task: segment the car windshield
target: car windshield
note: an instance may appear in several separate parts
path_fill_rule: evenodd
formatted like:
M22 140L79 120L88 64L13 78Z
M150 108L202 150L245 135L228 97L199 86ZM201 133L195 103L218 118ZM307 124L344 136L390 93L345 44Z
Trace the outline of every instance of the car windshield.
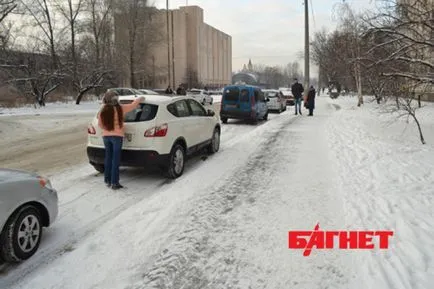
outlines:
M137 122L148 121L154 119L156 115L158 110L158 105L148 104L144 103L146 104L140 104L140 106L134 110L126 114L124 120L126 123L131 122Z

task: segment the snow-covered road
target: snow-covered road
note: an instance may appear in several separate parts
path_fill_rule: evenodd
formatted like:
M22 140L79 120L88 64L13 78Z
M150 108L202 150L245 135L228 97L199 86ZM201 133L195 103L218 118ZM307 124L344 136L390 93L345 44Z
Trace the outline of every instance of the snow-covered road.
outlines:
M434 146L421 147L391 141L366 128L370 119L365 111L353 112L345 100L333 105L329 99L319 98L316 116L312 118L295 116L292 109L256 126L233 122L223 126L220 152L205 159L197 157L190 161L182 178L169 182L158 174L125 168L120 175L128 190L114 192L104 187L102 180L87 164L53 177L53 184L60 192L60 215L56 224L47 230L39 252L31 259L17 267L7 267L0 275L0 288L47 289L89 288L132 289L163 288L383 288L428 288L434 281L434 230L433 201L434 175ZM322 229L339 230L394 230L396 235L392 240L390 250L380 251L314 250L310 257L303 257L301 250L288 250L288 230L311 230L319 222Z

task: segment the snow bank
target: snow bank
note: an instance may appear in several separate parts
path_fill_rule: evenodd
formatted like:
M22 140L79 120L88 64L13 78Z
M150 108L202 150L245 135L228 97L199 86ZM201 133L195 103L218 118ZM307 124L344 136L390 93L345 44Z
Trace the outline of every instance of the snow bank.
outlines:
M422 289L431 288L434 281L434 212L433 208L434 186L434 131L433 126L434 106L428 102L419 112L420 119L423 124L428 145L421 145L412 122L407 123L403 120L397 120L396 115L380 113L382 108L375 103L369 103L360 108L356 108L357 98L341 98L328 101L342 108L328 124L330 150L334 153L337 163L338 173L337 177L340 183L340 191L345 201L346 220L349 228L361 230L393 230L396 234L391 240L391 249L384 251L374 251L368 256L354 255L358 276L348 288L403 288Z
M391 142L398 142L417 145L420 144L419 135L416 124L412 118L398 116L404 112L393 112L396 106L392 100L388 103L379 105L375 102L373 97L364 96L365 104L361 107L357 108L357 97L342 96L336 100L328 99L329 103L333 104L337 104L345 110L355 113L354 117L361 118L358 123L362 125L364 129L383 136ZM416 115L421 125L426 141L429 146L434 145L434 103L430 102L422 102L422 107L416 110Z
M28 106L16 108L0 108L0 116L21 115L35 115L70 114L74 114L91 113L97 111L101 104L97 101L90 101L88 102L82 102L80 105L76 105L75 102L64 103L62 102L51 103L47 103L45 107L40 107Z

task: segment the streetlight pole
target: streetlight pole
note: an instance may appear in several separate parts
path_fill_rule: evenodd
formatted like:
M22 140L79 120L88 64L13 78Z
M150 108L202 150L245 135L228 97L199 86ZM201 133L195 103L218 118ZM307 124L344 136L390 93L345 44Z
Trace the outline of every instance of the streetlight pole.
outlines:
M309 90L310 80L310 75L309 66L310 62L309 60L310 56L309 33L309 13L308 4L309 0L304 0L305 12L305 60L305 66L304 70L305 78L305 95L307 95Z
M166 13L167 31L167 48L168 58L168 85L170 85L171 81L171 68L170 49L170 40L169 21L169 0L166 0Z

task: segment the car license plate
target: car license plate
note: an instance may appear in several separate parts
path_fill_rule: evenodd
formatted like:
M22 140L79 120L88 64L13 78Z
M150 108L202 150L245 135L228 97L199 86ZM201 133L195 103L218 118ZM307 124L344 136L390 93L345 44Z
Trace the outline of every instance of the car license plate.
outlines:
M132 134L130 133L125 133L125 139L129 142L133 141L132 140Z
M236 108L236 105L226 105L227 108Z

